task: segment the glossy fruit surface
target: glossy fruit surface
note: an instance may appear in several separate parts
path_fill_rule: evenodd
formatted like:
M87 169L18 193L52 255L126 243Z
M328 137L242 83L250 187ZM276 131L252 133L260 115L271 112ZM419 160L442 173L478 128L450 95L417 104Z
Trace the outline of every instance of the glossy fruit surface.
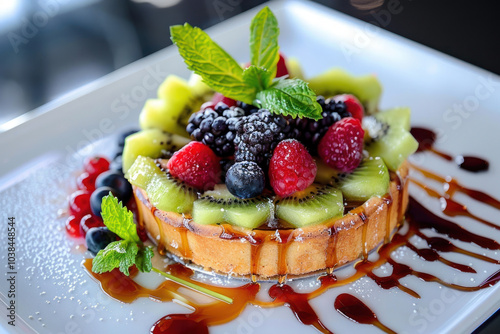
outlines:
M87 173L91 176L95 177L105 171L109 169L110 161L104 157L100 156L95 156L85 160L84 164L84 168Z
M88 214L84 216L83 216L80 221L80 234L84 236L91 228L96 227L103 227L105 226L102 220L103 219L98 218L92 214Z
M119 200L121 200L118 193L113 188L107 187L99 187L91 194L90 199L90 208L92 213L96 216L100 218L101 216L101 208L102 198L106 196L111 192L112 195L119 198Z
M91 176L88 172L84 172L78 176L77 181L77 189L87 191L91 192L95 190L95 176Z
M121 172L114 170L108 170L98 176L95 182L95 188L109 187L115 190L121 200L125 203L131 198L132 194L132 188L130 184L126 178L125 178Z
M70 214L78 218L78 219L91 212L90 203L90 192L82 190L78 190L70 195L69 204L69 210Z
M65 223L65 227L68 234L73 237L79 237L83 236L83 235L80 230L80 219L74 216L75 215L70 215L67 219Z
M230 167L226 175L226 186L230 193L239 198L246 199L255 197L261 194L265 186L265 174L259 165L254 162L245 161L241 162L237 162Z
M109 244L117 240L117 236L106 227L95 227L90 229L87 233L85 238L88 250L95 256L99 251L103 249Z

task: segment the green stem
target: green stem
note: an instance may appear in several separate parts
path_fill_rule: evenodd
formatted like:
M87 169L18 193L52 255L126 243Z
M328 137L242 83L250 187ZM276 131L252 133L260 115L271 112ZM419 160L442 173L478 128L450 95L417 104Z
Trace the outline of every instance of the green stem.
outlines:
M165 277L170 280L175 282L183 286L187 287L205 295L209 296L229 304L233 304L233 299L219 293L210 290L188 281L184 280L153 267L151 270Z

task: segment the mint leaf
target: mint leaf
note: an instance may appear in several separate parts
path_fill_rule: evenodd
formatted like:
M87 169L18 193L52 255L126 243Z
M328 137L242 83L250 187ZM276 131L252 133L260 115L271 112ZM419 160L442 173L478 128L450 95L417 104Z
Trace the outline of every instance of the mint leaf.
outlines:
M308 87L308 83L300 79L281 79L268 89L258 92L256 97L260 102L263 107L276 114L291 115L293 118L298 117L308 117L316 120L321 119L322 108L316 101L316 94Z
M279 58L279 51L278 40L279 30L278 23L276 18L268 7L264 7L252 20L250 28L250 44L251 64L256 66L265 68L268 72L264 76L264 87L267 88L272 82L276 75L277 65Z
M136 256L135 261L136 267L142 272L150 272L152 269L152 264L151 260L154 255L154 254L153 250L151 246L146 246L148 247L144 247L140 248Z
M139 248L135 242L128 240L121 240L110 243L105 249L99 251L93 260L92 267L92 271L95 273L101 273L110 271L117 268L123 273L128 276L129 274L129 269L135 262Z
M239 64L204 32L199 28L193 27L187 23L183 25L170 26L171 37L172 41L178 46L179 52L183 58L189 69L202 77L203 81L213 89L227 97L247 103L252 103L256 93L256 88L248 85L243 79L243 70Z
M108 229L116 234L122 239L132 241L135 243L141 243L140 239L137 233L136 225L133 219L133 213L125 207L123 207L121 202L111 194L103 197L101 207L101 212L104 223Z
M109 243L106 248L98 252L93 261L92 271L96 273L108 272L116 268L128 276L130 267L135 264L140 271L145 272L151 271L152 265L151 260L154 254L150 246L144 247L137 233L136 226L133 220L133 213L121 204L118 199L110 194L110 195L103 197L101 206L102 216L105 224L109 230L117 234L122 240Z
M269 73L265 68L257 67L255 65L251 65L243 71L243 80L249 85L257 88L258 91L263 90L268 87L267 80Z

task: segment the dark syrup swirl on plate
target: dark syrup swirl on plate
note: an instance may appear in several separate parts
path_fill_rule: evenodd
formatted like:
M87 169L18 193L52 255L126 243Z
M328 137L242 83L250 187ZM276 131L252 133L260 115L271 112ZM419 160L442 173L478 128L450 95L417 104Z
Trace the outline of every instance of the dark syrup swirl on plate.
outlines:
M147 297L157 301L166 302L176 299L195 309L192 313L167 315L152 325L150 333L155 334L167 333L174 334L188 333L201 334L209 333L209 327L229 322L237 317L249 304L264 308L288 306L299 322L313 327L322 333L334 333L325 326L309 302L329 289L349 284L365 276L369 277L382 289L398 289L416 298L420 298L419 293L399 282L406 276L415 276L426 282L434 282L456 290L472 292L491 287L500 280L500 269L477 285L470 286L451 283L437 276L416 270L393 259L390 255L401 247L407 247L425 261L431 262L438 261L449 268L468 273L477 272L471 266L450 261L442 257L441 253L458 253L493 264L500 264L499 260L456 246L452 240L458 240L476 245L484 249L500 250L500 244L495 240L476 234L449 220L432 213L414 198L410 196L408 213L396 212L398 220L406 227L404 234L401 229L391 237L390 231L386 231L385 242L378 250L378 258L372 261L368 260L366 232L362 233L360 261L354 264L355 272L349 277L340 279L335 276L333 265L328 269L327 273L318 277L319 287L310 293L300 293L287 284L285 275L281 275L279 281L270 287L267 292L272 301L262 301L256 297L261 288L254 275L251 282L235 288L221 287L195 281L192 277L193 271L179 264L169 265L165 270L176 276L232 298L232 305L216 300L207 304L201 304L184 295L180 285L167 280L155 289L144 288L133 280L138 270L132 270L129 277L116 270L101 274L91 273L92 259L87 259L84 263L85 268L99 283L104 292L113 298L128 304L139 297ZM454 200L453 195L459 192L496 209L500 209L500 201L481 191L465 187L450 177L443 177L420 167L411 165L411 169L427 178L443 184L443 195L412 177L408 180L425 191L429 196L440 201L443 214L450 217L465 216L498 231L500 226L469 212L466 206ZM356 323L372 325L388 333L395 332L379 321L374 310L353 295L342 294L337 296L333 304L335 310ZM250 236L234 230L230 225L224 225L223 233L218 237L226 239L244 239L252 244L252 268L257 268L260 248L264 241L258 234ZM278 229L275 239L279 244L278 268L280 273L286 273L286 254L293 229ZM412 132L424 148L450 160L454 159L432 148L435 138L428 129L414 128ZM332 227L329 232L330 236L327 251L332 264L336 262L334 257L338 234ZM182 242L181 254L190 255L189 245L183 236L189 229L183 225L178 227ZM383 265L390 265L393 272L388 276L378 276L373 271ZM427 247L418 248L409 241L416 236L426 241ZM361 208L350 211L364 221L368 218ZM392 197L382 197L392 213ZM390 176L402 188L402 184L397 174ZM441 236L428 236L425 232L431 229ZM165 247L159 243L158 252L165 255ZM151 208L153 214L157 209ZM426 142L430 135L431 140Z
M416 140L418 141L419 145L417 152L429 151L449 161L453 161L462 169L473 172L479 172L488 170L489 166L489 162L481 158L472 156L465 156L461 155L454 157L448 154L434 148L434 144L437 138L436 133L431 130L425 128L417 127L411 127L411 133Z
M386 332L386 333L395 334L397 333L380 322L377 317L375 313L366 305L360 300L354 296L345 293L338 296L334 302L334 306L336 310L347 318L355 322L362 324L369 324L373 325Z

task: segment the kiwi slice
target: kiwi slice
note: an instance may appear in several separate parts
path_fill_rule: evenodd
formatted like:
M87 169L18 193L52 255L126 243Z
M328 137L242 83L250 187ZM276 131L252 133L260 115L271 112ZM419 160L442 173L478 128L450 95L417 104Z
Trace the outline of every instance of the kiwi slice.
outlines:
M154 128L188 138L188 134L181 125L177 124L178 118L188 100L174 104L168 104L171 102L161 99L148 99L145 104L139 116L139 122L141 129L150 129Z
M396 171L404 160L410 155L416 151L418 147L418 143L413 137L409 131L410 110L407 108L397 108L376 114L373 118L366 117L363 121L364 128L369 135L368 141L365 146L371 157L382 157L390 171Z
M339 68L333 68L307 80L309 82L309 86L316 94L326 96L326 97L345 93L354 94L364 106L367 114L372 114L376 112L378 108L378 104L382 93L382 87L379 81L375 75L355 76Z
M193 206L193 202L197 199L197 192L192 188L186 185L180 181L172 177L168 172L166 173L159 168L153 159L147 157L139 156L135 161L127 172L125 176L131 184L139 187L145 190L152 205L161 210L170 212L185 213L190 212Z
M316 159L317 171L315 181L316 183L333 185L337 182L339 173L337 170L332 168L322 161L323 160L318 159L317 161Z
M355 201L365 201L369 199L373 196L383 196L388 192L389 188L390 178L388 170L383 160L379 157L364 159L359 166L352 172L348 174L340 175L337 185L342 192L345 199Z
M290 57L285 60L286 66L288 70L290 78L293 78L304 79L304 75L299 60L296 58Z
M214 191L206 191L201 197L193 203L193 212L192 214L194 222L201 224L216 224L226 222L232 225L253 229L258 227L270 219L272 215L273 204L269 198L263 197L259 197L248 199L240 199L232 195L227 189L225 185L220 184L215 186Z
M164 131L186 137L189 137L185 129L189 118L192 113L199 110L202 103L209 99L213 91L196 76L192 77L189 82L175 75L169 75L158 89L158 98L147 100L139 116L139 122L142 129L157 128Z
M344 210L342 192L330 185L322 185L314 183L304 190L297 192L290 196L276 201L276 216L296 227L302 227L323 222L331 218L342 216Z
M157 158L161 156L163 152L175 152L191 141L184 137L162 131L158 129L149 129L147 130L143 130L126 137L122 158L122 166L123 172L127 172L139 155L153 158Z
M375 118L382 122L389 124L393 127L397 127L402 128L407 131L410 131L411 126L410 122L411 116L411 111L409 107L396 107L381 112L376 114Z

